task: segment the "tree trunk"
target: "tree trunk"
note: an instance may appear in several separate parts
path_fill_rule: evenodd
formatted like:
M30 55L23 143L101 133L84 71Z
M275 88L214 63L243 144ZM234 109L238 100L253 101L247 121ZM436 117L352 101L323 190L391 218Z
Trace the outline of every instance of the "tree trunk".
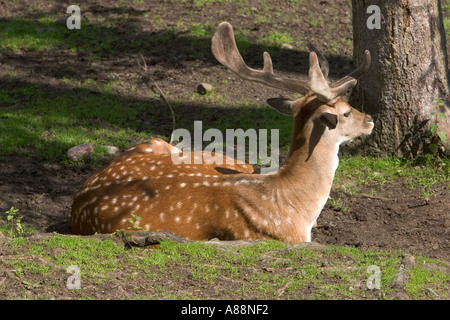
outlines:
M358 65L362 60L364 50L370 50L372 58L370 70L359 82L353 91L350 101L356 107L360 106L368 113L374 116L375 122L374 131L368 142L372 150L380 154L394 154L399 156L414 157L425 151L433 144L440 143L440 151L449 150L449 142L443 144L443 133L450 139L450 93L445 37L440 0L352 0L353 18L354 60ZM439 126L434 134L430 134L430 127L434 122ZM440 103L436 99L442 99L438 108L432 108ZM438 113L444 113L447 117L438 116Z

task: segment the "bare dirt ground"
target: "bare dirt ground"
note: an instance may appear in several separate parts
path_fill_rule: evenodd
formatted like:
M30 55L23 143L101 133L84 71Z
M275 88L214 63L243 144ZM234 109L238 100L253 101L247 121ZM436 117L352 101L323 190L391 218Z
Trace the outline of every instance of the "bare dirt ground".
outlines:
M5 81L4 70L16 71L16 82L38 83L43 86L53 87L67 73L81 78L88 73L91 78L108 81L107 70L114 70L116 76L131 85L142 86L135 62L139 52L127 46L130 39L120 34L129 28L134 30L135 39L145 40L157 34L153 30L156 24L174 27L178 18L190 12L196 21L210 20L213 25L225 19L241 28L250 30L250 38L270 29L275 24L298 29L292 35L305 41L321 39L321 46L326 47L331 40L323 36L331 31L324 23L296 24L285 20L286 16L309 15L314 11L325 15L329 12L338 17L333 26L332 33L351 40L351 3L347 0L334 1L311 1L294 11L290 2L280 1L278 10L286 14L273 16L270 20L256 24L244 15L236 14L236 9L232 3L221 3L219 13L209 6L203 10L194 8L192 1L147 1L143 4L129 6L125 9L116 9L114 1L86 1L86 19L93 21L98 13L124 17L124 22L116 27L115 31L120 38L111 45L118 47L118 53L103 57L92 64L81 52L75 55L53 51L43 53L27 52L0 54L0 87L14 87L14 81ZM329 206L325 207L318 221L319 225L313 232L313 240L320 243L353 246L363 249L372 248L402 250L449 261L450 245L450 195L448 184L434 185L431 190L434 196L423 198L421 188L408 189L401 180L393 183L366 185L367 190L377 190L373 196L365 195L364 187L357 195L349 195L342 191L332 191L331 197L340 197L348 210L344 211ZM23 222L33 226L40 232L54 232L70 234L70 210L74 193L90 175L100 169L89 166L67 167L59 163L42 162L34 158L11 154L0 159L0 213L4 213L12 206L19 208L24 217ZM194 92L197 84L203 82L219 84L225 74L230 78L226 95L240 99L244 96L257 97L262 101L275 92L259 86L243 82L224 70L207 51L199 58L192 57L180 59L177 53L190 50L189 38L180 37L178 41L163 43L157 48L141 48L151 65L152 74L160 87L167 90L171 99L182 97L186 92ZM0 1L0 18L7 19L18 16L41 15L44 11L65 17L65 4L37 0L26 2L38 9L28 12L15 2ZM285 49L274 63L277 69L287 74L299 73L306 77L307 64L307 53ZM343 76L352 68L351 57L351 47L336 45L336 50L329 58L332 79ZM163 111L153 123L160 123L161 127L159 133L169 135L171 126L169 112ZM255 46L245 55L250 65L260 65L262 61L261 50ZM162 21L155 22L143 17L141 12L150 12L152 16L162 16ZM196 116L191 113L194 109L186 108L183 116L188 122ZM249 6L262 11L258 1L249 1ZM212 110L209 117L221 117ZM118 88L126 93L128 87ZM178 114L183 112L180 107Z

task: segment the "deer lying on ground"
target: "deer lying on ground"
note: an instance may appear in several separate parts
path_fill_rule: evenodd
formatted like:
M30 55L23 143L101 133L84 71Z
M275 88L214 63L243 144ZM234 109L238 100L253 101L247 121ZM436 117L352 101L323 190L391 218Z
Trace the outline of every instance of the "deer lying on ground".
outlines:
M181 151L159 139L154 139L130 149L118 157L102 171L90 177L75 196L71 214L73 232L79 234L108 233L134 226L153 231L162 230L171 232L192 240L205 240L213 238L224 240L246 239L250 240L273 238L289 243L311 242L311 229L328 199L338 161L338 152L340 144L361 135L370 134L374 125L371 117L360 112L340 98L357 83L357 79L369 68L370 55L367 50L362 66L347 76L330 85L327 81L328 62L312 45L310 55L309 81L301 81L278 76L274 74L269 53L264 53L264 66L262 70L251 69L246 65L237 48L232 27L228 22L220 24L212 40L212 51L218 61L244 79L305 95L294 101L278 98L268 100L269 105L284 114L294 116L293 134L288 159L275 175L252 174L250 166L236 162L230 167L239 174L222 174L214 164L173 164L171 153Z

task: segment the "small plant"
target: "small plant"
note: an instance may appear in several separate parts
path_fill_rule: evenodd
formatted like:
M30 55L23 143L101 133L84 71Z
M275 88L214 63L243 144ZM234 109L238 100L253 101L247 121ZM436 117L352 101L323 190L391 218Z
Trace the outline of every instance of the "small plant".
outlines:
M16 233L20 236L22 236L24 233L24 227L21 222L21 221L23 217L17 213L20 211L13 206L7 211L6 210L6 215L7 221L14 224L14 229Z
M330 197L327 202L329 206L332 210L344 212L347 212L348 210L347 206L344 204L340 197L339 197L336 199L334 199Z
M308 22L310 26L315 27L319 24L319 20L316 19L312 19L308 21Z
M131 214L131 218L128 218L128 221L133 225L127 228L129 230L138 231L143 230L143 228L139 226L139 221L143 218L134 214Z
M271 31L270 33L258 39L257 41L260 45L267 46L271 46L277 48L282 48L283 45L290 45L293 43L293 39L289 33L276 31Z
M446 134L443 130L438 131L438 122L439 118L447 119L445 113L439 112L439 108L444 106L444 101L440 98L434 98L436 104L432 106L433 110L431 115L434 120L429 129L427 135L431 138L431 142L429 146L430 150L433 155L437 155L439 148L439 143L447 143L448 139Z

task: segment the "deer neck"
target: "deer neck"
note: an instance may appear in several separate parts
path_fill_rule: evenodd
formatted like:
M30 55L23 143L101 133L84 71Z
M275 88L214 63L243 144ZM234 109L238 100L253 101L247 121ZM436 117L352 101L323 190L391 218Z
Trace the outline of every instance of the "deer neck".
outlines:
M310 230L327 201L339 160L338 158L339 144L338 140L333 138L333 134L326 128L317 125L312 128L294 128L293 140L291 145L290 154L286 163L275 176L274 190L279 198L279 202L283 208L285 213L293 220L298 219L300 224L305 225L309 228L308 239L305 240L310 242ZM296 129L302 129L298 132Z
M296 180L300 177L306 178L309 177L313 179L322 178L328 181L333 179L338 163L338 155L340 140L336 138L333 131L323 126L317 125L313 125L311 129L306 126L302 128L294 128L291 146L286 164L281 169L280 178L291 177ZM299 181L300 187L305 185L305 181Z

